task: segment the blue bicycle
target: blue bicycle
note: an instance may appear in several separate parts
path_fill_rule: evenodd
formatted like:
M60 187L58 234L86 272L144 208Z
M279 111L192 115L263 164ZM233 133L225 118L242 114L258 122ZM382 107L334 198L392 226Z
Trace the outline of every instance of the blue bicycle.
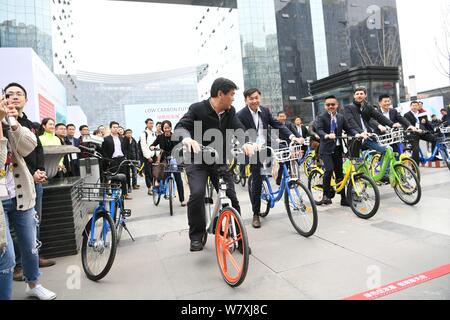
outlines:
M177 190L175 178L174 174L181 172L175 158L171 157L166 157L166 168L164 169L165 177L159 180L159 186L155 186L156 179L154 179L153 186L154 186L153 191L153 201L156 207L160 202L162 196L169 201L170 215L173 216L173 202L176 195Z
M450 127L439 126L441 127L436 128L436 133L433 133L437 139L437 143L430 157L425 157L421 149L420 150L419 163L426 164L427 162L434 161L435 157L440 154L442 161L445 162L450 171ZM409 134L409 138L406 141L404 148L407 152L412 153L412 147L411 140L417 139L413 136Z
M259 214L262 218L266 217L279 201L284 197L285 206L289 218L295 230L301 235L305 237L309 237L313 235L317 229L318 223L317 207L311 193L305 185L296 177L291 177L288 170L287 163L297 162L301 155L301 145L290 145L289 147L275 150L270 147L262 147L261 152L267 150L270 155L269 161L264 161L261 173L263 181L262 180L261 205L266 209ZM271 177L269 165L272 159L276 159L283 168L283 172L280 189L275 191L273 189L269 178ZM252 179L250 177L249 182L249 192L251 192Z
M121 186L127 181L125 175L118 173L123 166L137 165L137 161L125 160L118 166L116 171L112 172L107 170L103 171L101 177L108 183L97 183L91 184L83 183L78 187L79 196L82 201L93 202L97 202L92 217L83 230L83 235L81 251L82 262L83 268L88 278L93 281L97 281L105 277L111 268L115 258L117 247L120 241L123 229L127 231L133 241L135 241L127 227L125 220L131 216L131 210L125 209ZM93 149L87 148L80 146L80 149L101 160L108 160Z

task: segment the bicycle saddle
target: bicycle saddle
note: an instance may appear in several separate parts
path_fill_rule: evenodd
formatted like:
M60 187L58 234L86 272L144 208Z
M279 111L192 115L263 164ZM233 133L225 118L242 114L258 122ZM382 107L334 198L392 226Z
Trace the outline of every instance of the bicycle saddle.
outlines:
M118 183L126 182L126 178L127 179L125 174L116 174L118 175L110 176L105 177L112 182L120 182Z

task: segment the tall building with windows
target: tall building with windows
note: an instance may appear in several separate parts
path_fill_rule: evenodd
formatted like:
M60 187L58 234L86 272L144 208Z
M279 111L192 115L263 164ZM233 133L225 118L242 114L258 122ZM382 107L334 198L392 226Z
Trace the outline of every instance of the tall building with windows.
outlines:
M100 125L108 125L112 119L124 125L129 125L126 120L126 109L130 106L137 106L131 110L141 121L141 125L143 128L146 117L145 112L149 106L161 105L166 106L167 104L182 105L187 108L198 99L197 78L197 67L186 68L153 73L126 75L108 75L82 71L78 71L77 77L78 91L80 103L87 116L89 125L94 128Z
M71 76L76 74L76 65L73 41L75 36L74 33L71 3L72 0L0 0L0 47L25 48L32 48L54 74L62 81L67 89L74 93L68 97L69 104L77 104L78 100L75 95L76 89L75 79Z
M0 47L12 47L17 48L21 47L25 48L27 47L32 48L51 70L53 70L52 26L51 11L51 0L0 0Z
M274 113L283 109L291 117L300 114L308 121L313 117L312 104L303 100L309 95L309 86L313 82L354 67L365 66L396 66L401 68L401 55L397 14L395 0L236 0L236 9L230 4L230 11L237 11L239 18L239 36L217 37L216 41L208 39L215 34L229 34L233 32L220 26L220 17L215 17L216 7L207 8L197 27L198 36L203 38L198 47L208 45L220 48L240 43L244 88L257 87L263 92L262 103L272 109ZM226 53L218 51L213 54L207 54L202 62L207 66L222 60L228 60L237 65L241 64L236 56L231 61ZM218 68L202 68L202 80L210 73L216 73ZM217 6L227 6L222 1L212 2Z
M309 97L309 84L315 81L346 70L353 67L366 66L396 66L401 68L401 55L397 14L395 0L309 0L301 1L295 0L287 1L275 0L276 8L277 24L284 108L290 116L300 114L309 120L313 116L311 103L303 102L303 98Z

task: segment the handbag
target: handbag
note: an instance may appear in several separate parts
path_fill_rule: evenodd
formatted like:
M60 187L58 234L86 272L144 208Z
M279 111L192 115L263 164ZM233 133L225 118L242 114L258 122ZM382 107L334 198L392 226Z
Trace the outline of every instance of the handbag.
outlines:
M165 177L165 170L167 165L164 163L154 164L153 162L152 169L152 174L155 179L159 181L164 179Z

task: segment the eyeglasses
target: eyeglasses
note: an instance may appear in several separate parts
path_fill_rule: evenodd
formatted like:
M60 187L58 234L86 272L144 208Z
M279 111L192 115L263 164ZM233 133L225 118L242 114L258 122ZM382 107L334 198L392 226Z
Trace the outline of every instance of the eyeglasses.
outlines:
M7 92L6 95L8 97L16 96L19 97L23 97L26 95L22 92Z

